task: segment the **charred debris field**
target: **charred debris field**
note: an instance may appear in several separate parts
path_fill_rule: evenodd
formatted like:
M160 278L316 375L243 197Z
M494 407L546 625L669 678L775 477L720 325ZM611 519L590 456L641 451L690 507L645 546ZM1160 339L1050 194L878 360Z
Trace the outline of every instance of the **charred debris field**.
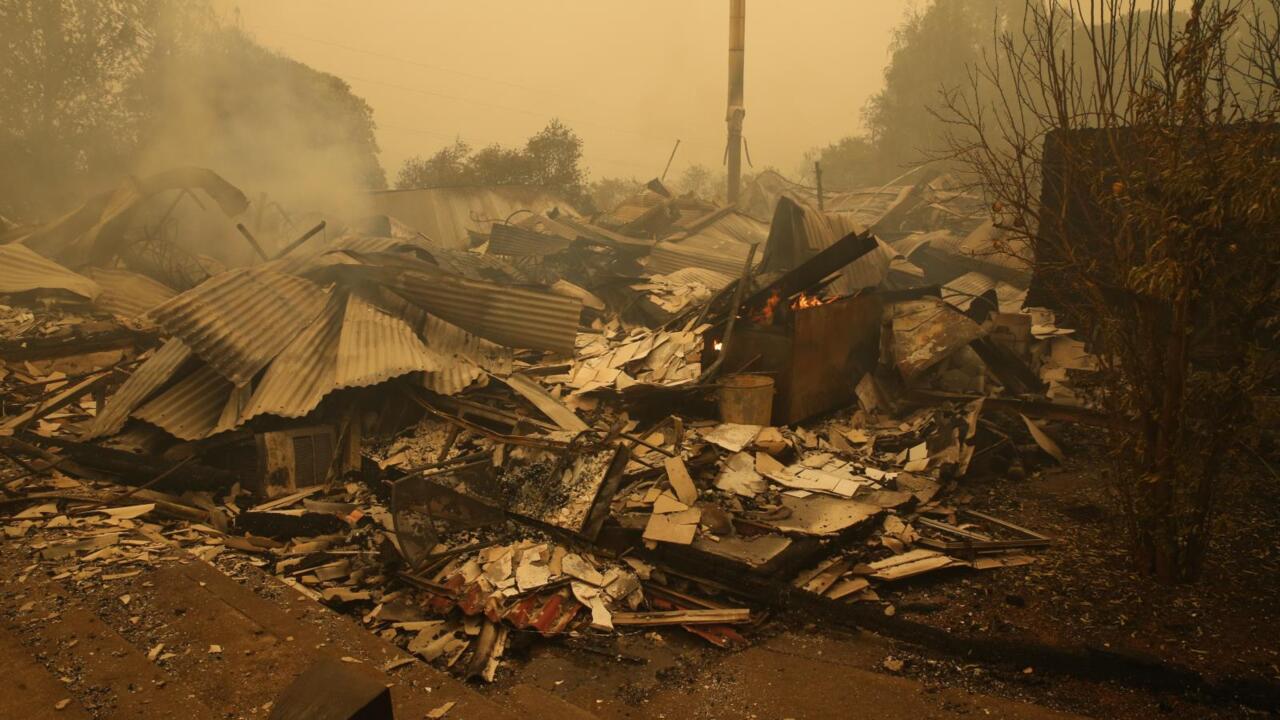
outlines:
M493 142L510 95L531 91L516 74L441 65L385 30L377 51L297 34L297 43L322 44L333 69L351 54L437 80L417 100L484 107L484 118L431 155L381 149L408 84L369 90L262 45L269 7L222 19L222 2L27 0L0 7L13 70L0 71L0 718L1273 718L1280 711L1280 3L930 0L885 38L884 88L866 100L864 131L812 148L794 179L767 165L812 128L799 121L780 138L778 105L800 118L830 110L845 92L810 65L821 91L804 91L797 72L761 73L759 131L746 111L746 0L728 2L728 98L711 153L680 88L690 77L662 80L668 100L631 113L666 128L672 106L686 140L663 140L649 181L590 175L587 147L567 121L533 112L545 126L519 146ZM574 94L603 113L624 69L606 86L579 77L594 35L579 33L572 88L539 103L561 102L576 124ZM645 48L694 58L677 32ZM723 158L723 175L680 154ZM531 74L558 53L525 52ZM384 159L404 162L388 190Z
M1209 583L1168 589L1131 568L1103 442L1109 419L1087 401L1099 360L1046 309L1021 310L1028 278L973 251L992 230L971 196L934 183L824 197L825 207L858 207L854 232L794 191L778 195L772 219L673 195L657 181L609 214L588 218L557 208L467 231L484 252L445 248L393 223L388 234L317 234L248 267L221 271L179 292L142 267L69 267L70 253L105 254L151 197L141 192L124 208L93 203L4 247L3 283L4 633L11 653L51 686L41 700L104 717L141 704L186 713L268 712L294 681L347 688L333 703L378 702L435 712L449 703L496 716L538 707L620 718L683 708L711 717L794 707L817 716L832 699L761 692L751 678L783 678L800 663L833 663L887 698L950 712L967 702L1021 716L1154 709L1228 717L1273 703L1276 655L1266 630L1274 620L1276 502L1259 465L1234 467ZM186 171L154 194L207 193L212 214L237 211L242 195L211 171ZM118 674L98 666L102 652L130 660Z

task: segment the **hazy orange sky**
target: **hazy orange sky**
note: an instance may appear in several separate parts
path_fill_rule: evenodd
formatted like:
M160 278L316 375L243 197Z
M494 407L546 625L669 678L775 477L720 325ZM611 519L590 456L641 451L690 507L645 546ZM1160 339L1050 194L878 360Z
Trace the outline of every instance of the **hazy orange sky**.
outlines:
M593 178L619 176L647 179L661 173L675 139L683 141L669 177L676 177L692 162L720 167L724 153L728 0L320 0L230 0L243 27L265 46L348 81L373 108L384 165L390 180L407 156L430 154L459 135L474 146L519 143L558 116L584 138L585 162ZM891 31L915 0L749 0L747 7L745 134L754 166L773 165L792 177L798 173L804 151L861 129L860 113L868 97L881 86Z

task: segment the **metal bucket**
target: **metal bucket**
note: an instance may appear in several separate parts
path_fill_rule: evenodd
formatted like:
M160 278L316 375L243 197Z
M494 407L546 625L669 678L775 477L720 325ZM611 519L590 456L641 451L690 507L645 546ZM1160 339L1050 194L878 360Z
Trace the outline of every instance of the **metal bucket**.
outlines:
M723 422L753 425L770 425L774 392L774 380L768 376L741 374L727 376L721 379L718 399L721 418Z

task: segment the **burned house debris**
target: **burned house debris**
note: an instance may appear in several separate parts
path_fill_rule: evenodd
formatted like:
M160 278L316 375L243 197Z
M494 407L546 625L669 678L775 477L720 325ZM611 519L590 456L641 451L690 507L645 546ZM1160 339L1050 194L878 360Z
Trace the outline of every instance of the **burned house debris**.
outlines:
M1027 277L990 269L966 249L983 230L973 199L939 182L827 200L822 212L797 192L781 192L768 223L749 214L771 192L756 182L739 210L674 196L657 182L609 213L587 219L555 205L488 220L481 226L415 229L410 218L383 218L384 236L345 231L299 240L257 238L243 226L227 240L252 239L255 263L219 271L183 288L135 251L147 205L210 196L234 228L244 197L208 171L184 171L123 188L49 227L16 231L0 249L4 402L0 451L27 471L5 483L5 531L52 573L95 584L148 571L181 548L206 561L247 563L313 600L358 618L367 630L463 677L493 680L514 637L597 637L635 628L678 628L722 649L750 644L754 626L784 606L757 589L783 587L840 605L889 605L881 593L909 577L983 571L1034 562L1053 540L963 502L965 476L978 471L1018 471L1064 458L1045 420L1057 407L1089 412L1074 388L1093 360L1048 311L1021 308Z

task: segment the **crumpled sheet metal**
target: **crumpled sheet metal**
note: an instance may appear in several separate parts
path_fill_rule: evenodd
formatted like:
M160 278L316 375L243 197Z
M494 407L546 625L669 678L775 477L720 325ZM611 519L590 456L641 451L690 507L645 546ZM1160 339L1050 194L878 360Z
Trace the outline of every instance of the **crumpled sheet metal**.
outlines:
M660 274L669 274L685 268L698 268L729 275L735 279L741 275L744 262L749 251L748 245L734 241L709 242L698 236L677 242L660 242L655 245L647 261L647 268L650 272Z
M424 373L424 387L443 395L454 395L469 387L488 373L505 377L512 372L513 354L510 348L487 341L437 317L427 314L422 321L423 334L429 347L451 361L444 364L442 368Z
M169 381L183 364L192 357L192 352L180 339L171 338L149 358L143 362L106 402L104 408L89 424L81 439L85 441L119 432L132 412L144 401Z
M94 303L100 308L119 316L134 319L142 319L151 310L163 304L175 296L177 292L168 286L145 275L118 268L87 268L84 273L96 282L103 290Z
M35 290L64 290L90 300L98 297L103 289L94 281L44 257L20 243L0 244L0 294L20 293Z
M315 409L326 395L340 389L374 385L411 372L442 370L450 360L426 346L406 322L383 311L356 294L331 297L324 311L273 360L240 418L241 423L263 413L286 417L303 417Z
M386 286L431 313L485 339L511 347L553 351L568 356L572 355L581 312L581 303L579 299L544 291L462 278L438 272L385 267L377 269Z
M269 270L253 268L233 270L223 273L180 295L152 311L152 317L168 333L181 339L216 371L237 386L244 386L293 340L324 308L328 293L325 289L306 279Z
M239 414L235 402L238 398L235 387L210 366L204 365L180 380L135 411L134 417L156 426L182 440L191 441L234 428Z
M272 414L284 417L302 417L316 407L333 386L337 363L339 337L341 333L344 304L340 297L331 296L324 309L272 362L243 412L242 419L246 421L261 414Z

